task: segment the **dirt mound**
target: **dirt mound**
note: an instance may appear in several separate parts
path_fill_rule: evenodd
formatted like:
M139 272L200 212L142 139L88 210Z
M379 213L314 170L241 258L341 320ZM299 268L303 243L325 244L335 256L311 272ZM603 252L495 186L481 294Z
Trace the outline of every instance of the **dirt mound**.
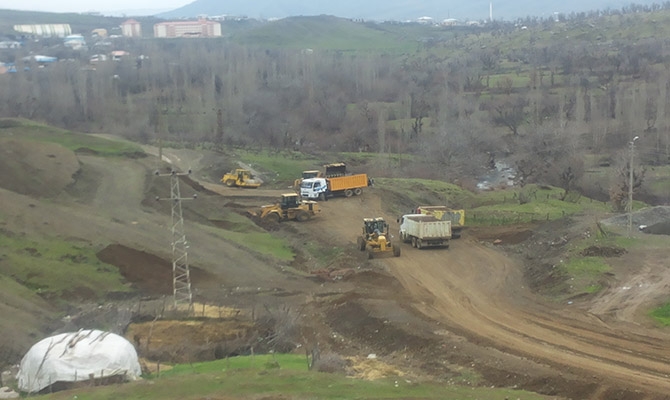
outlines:
M79 162L74 152L59 145L51 143L34 142L12 139L0 139L1 154L0 159L0 168L3 172L0 176L0 187L22 194L40 197L52 197L62 192L64 188L74 182L73 176L80 170Z
M117 267L123 277L145 295L157 296L173 294L172 273L172 265L170 261L161 258L155 255L121 245L110 245L97 253L97 257L102 261ZM213 277L208 273L196 267L189 266L191 280L192 284L211 282Z
M467 229L467 235L475 238L480 241L487 242L492 242L496 244L500 244L511 245L521 243L533 235L532 226L521 225L519 226L487 227L471 227Z
M582 251L581 255L585 257L619 257L626 253L626 249L618 247L596 246L590 246Z

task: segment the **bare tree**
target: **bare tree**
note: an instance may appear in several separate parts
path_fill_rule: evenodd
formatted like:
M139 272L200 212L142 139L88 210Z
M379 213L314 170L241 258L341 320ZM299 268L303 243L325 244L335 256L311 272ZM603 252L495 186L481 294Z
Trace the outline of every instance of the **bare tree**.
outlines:
M492 121L495 125L506 127L512 135L516 136L519 134L518 129L527 119L527 113L526 108L528 104L528 100L520 95L507 98L495 101L491 107Z

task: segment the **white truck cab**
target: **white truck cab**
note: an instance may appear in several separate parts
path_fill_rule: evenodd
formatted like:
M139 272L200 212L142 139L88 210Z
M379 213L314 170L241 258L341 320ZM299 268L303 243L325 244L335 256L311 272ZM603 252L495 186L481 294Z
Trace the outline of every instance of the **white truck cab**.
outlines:
M312 178L308 179L304 179L300 186L300 193L301 197L306 198L313 200L318 199L324 199L328 191L328 184L326 178Z

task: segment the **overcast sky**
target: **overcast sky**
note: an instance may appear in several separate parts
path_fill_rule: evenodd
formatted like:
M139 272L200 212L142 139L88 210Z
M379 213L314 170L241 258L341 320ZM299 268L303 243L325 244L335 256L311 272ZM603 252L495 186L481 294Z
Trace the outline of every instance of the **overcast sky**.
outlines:
M133 10L171 10L193 2L195 0L0 0L0 9L28 10L35 11L60 12L85 12L94 11L103 12Z

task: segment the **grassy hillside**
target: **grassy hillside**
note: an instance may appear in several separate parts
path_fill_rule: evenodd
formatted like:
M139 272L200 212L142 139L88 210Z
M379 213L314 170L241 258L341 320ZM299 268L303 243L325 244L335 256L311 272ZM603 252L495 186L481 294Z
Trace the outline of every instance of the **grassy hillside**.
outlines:
M43 396L44 399L55 400L76 398L81 400L94 399L98 400L123 398L128 400L189 399L214 398L225 394L227 399L259 398L279 397L283 399L305 400L310 399L334 400L339 399L433 399L450 400L474 398L482 400L491 400L505 398L544 399L539 395L519 390L486 388L473 388L450 384L441 384L422 381L401 374L376 380L354 379L346 377L341 373L326 373L307 370L307 361L303 355L263 356L237 357L212 362L179 365L161 374L160 378L153 376L146 381L98 388L82 388ZM381 372L393 372L391 368L373 360L340 360L352 364L362 375L369 371L371 376Z
M418 33L408 34L404 29L392 28L394 26L360 23L345 19L327 16L316 17L292 17L268 23L249 31L242 32L234 36L233 40L242 45L303 49L350 51L358 51L371 50L377 52L384 52L399 53L413 51L417 48L418 42L414 36Z

